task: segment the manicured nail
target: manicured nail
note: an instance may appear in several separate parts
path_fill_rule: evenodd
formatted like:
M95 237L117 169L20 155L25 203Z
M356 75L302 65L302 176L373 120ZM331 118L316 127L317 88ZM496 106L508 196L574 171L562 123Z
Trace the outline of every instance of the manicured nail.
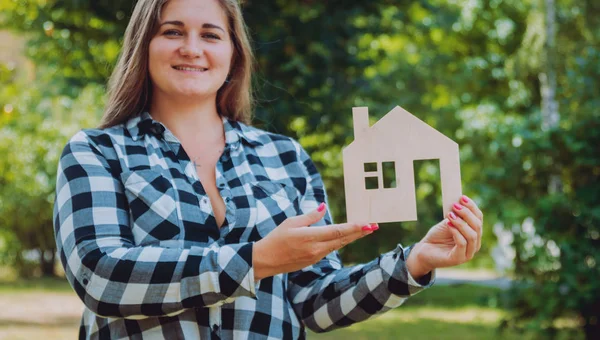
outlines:
M458 217L452 212L450 212L449 215L450 219L455 219Z
M379 229L379 228L378 224L374 223L372 224L371 225L371 230L372 230L374 231Z
M463 195L461 199L463 201L461 202L467 203L469 202L469 198L468 200L467 196Z
M451 227L455 227L450 220L449 222L448 220L447 224Z
M325 203L321 203L318 208L318 210L317 208L318 212L322 212L325 208Z
M460 210L462 209L462 206L456 203L453 205L455 209Z
M370 225L365 225L367 226L363 226L362 229L364 231L372 231L372 229Z

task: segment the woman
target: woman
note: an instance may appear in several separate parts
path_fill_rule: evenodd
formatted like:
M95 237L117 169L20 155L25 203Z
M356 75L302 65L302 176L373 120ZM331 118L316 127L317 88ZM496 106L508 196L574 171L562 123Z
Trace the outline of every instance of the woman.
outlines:
M482 216L475 203L464 196L447 219L434 226L422 241L407 249L400 246L366 264L343 268L336 251L344 245L374 232L379 226L360 222L332 224L321 178L306 152L292 139L250 127L248 123L251 106L250 82L252 55L237 0L139 0L135 8L125 36L122 54L109 84L109 97L101 128L79 131L66 145L59 164L54 214L56 239L67 278L85 305L79 336L86 339L190 339L305 338L305 326L319 332L350 325L399 306L408 297L434 284L434 268L459 264L471 259L480 248Z

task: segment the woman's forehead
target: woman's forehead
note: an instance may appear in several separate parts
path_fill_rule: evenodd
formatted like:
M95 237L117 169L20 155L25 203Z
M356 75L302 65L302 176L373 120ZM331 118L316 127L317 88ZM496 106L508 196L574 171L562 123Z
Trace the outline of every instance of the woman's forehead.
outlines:
M160 14L160 23L167 21L180 21L186 26L194 26L201 27L208 23L222 27L225 31L227 28L227 19L226 14L218 0L169 0L164 5Z

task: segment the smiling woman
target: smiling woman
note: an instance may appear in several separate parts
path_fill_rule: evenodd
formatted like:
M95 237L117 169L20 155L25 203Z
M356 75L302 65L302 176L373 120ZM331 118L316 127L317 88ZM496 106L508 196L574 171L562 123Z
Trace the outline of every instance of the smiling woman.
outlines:
M67 142L58 165L54 219L55 238L67 279L85 305L79 333L80 339L300 339L306 337L305 326L319 333L350 325L401 305L409 297L434 284L436 266L459 264L473 257L481 237L481 211L465 196L450 218L435 226L421 242L409 247L400 246L364 264L344 268L336 250L380 228L363 220L333 225L327 205L327 196L321 177L306 151L295 139L250 127L252 54L237 0L138 0L126 32L122 52L109 83L109 97L100 128L79 131Z
M138 1L126 31L121 56L109 82L109 97L100 128L104 128L125 122L130 116L143 111L148 111L154 85L151 78L152 69L157 72L156 77L161 78L161 75L169 77L168 73L161 73L160 67L187 66L198 67L198 58L189 58L189 53L210 53L210 59L219 63L216 67L224 63L229 64L224 75L220 74L225 84L217 88L217 102L219 111L223 116L246 123L250 122L252 101L251 80L253 54L237 0L187 1L148 0ZM162 64L150 64L151 58ZM150 51L152 44L155 48L156 55ZM227 58L223 59L228 53L232 54ZM172 44L165 41L172 40Z
M224 13L216 2L205 2L173 1L166 4L163 9L159 29L150 42L149 51L149 71L153 86L152 106L167 105L171 107L170 101L184 100L192 95L195 101L205 96L207 101L216 102L216 93L224 83L229 72L233 54L233 45L229 37L227 18Z

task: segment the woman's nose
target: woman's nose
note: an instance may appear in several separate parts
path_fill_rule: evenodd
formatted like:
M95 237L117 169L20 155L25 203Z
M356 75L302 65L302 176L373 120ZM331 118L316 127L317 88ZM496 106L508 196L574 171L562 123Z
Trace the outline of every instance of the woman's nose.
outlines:
M203 51L201 45L196 39L192 38L188 38L180 48L179 51L182 55L191 58L196 58L202 55Z

